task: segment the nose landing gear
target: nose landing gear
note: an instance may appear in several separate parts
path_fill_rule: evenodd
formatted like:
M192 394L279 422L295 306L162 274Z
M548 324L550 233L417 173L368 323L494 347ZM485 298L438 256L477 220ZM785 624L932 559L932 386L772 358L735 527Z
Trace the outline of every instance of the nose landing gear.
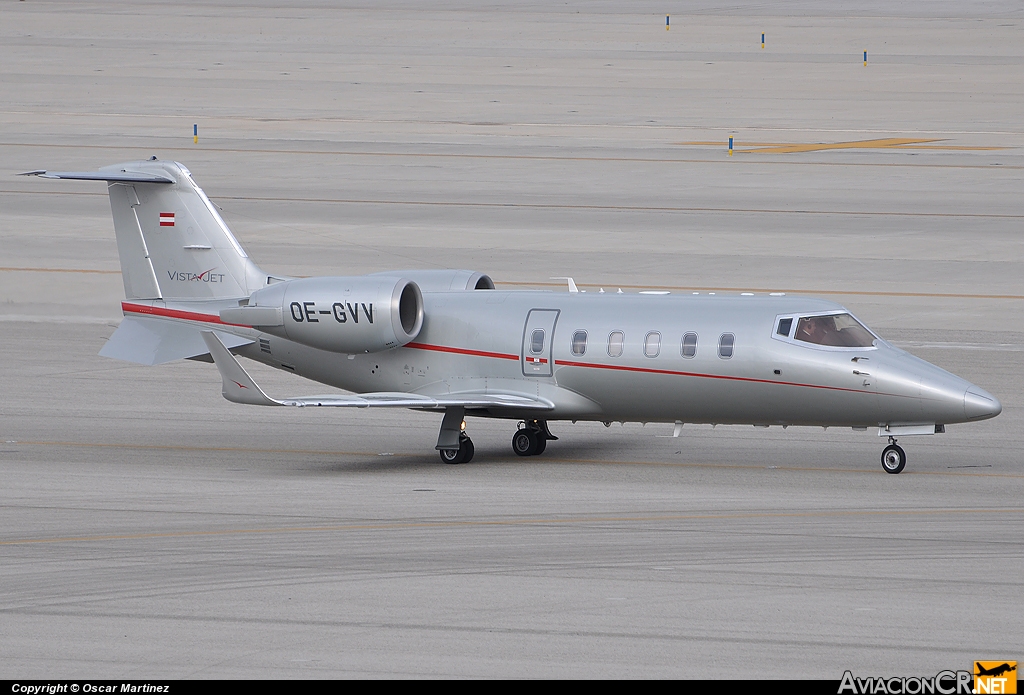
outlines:
M472 460L475 450L471 440L465 431L466 425L464 418L465 410L461 405L446 408L436 447L443 462L449 464L456 464L467 463Z
M475 453L475 449L470 437L463 432L460 434L458 442L458 449L443 449L439 450L440 457L443 462L449 464L456 464L467 463L471 461Z
M890 474L899 474L904 468L906 464L906 454L902 447L898 446L895 437L889 436L889 446L884 448L881 457L881 463L884 470Z

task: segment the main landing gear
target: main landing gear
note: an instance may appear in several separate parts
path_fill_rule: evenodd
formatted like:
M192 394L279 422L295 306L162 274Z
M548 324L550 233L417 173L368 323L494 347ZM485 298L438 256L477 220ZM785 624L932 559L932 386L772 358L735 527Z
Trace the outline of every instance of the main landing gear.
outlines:
M439 435L437 449L442 462L449 464L458 464L471 462L475 451L471 438L465 433L464 408L451 408L446 410ZM520 456L532 456L541 454L545 449L547 440L558 440L548 429L547 422L542 420L521 421L512 441L513 451Z
M902 447L898 446L895 437L889 436L889 444L883 451L881 457L881 463L884 470L890 474L899 474L904 468L906 464L906 454Z
M558 440L551 434L546 421L542 420L521 421L512 439L512 449L518 456L532 456L541 454L545 449L547 440Z

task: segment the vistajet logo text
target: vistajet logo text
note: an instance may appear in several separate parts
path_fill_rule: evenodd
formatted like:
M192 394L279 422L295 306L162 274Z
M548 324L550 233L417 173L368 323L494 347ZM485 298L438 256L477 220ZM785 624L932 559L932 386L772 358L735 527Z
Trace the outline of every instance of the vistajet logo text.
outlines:
M167 271L170 280L180 282L193 282L216 283L223 282L224 274L218 274L211 272L217 268L212 268L200 273L195 273L179 271Z
M965 670L944 670L932 677L856 677L848 669L843 675L837 695L848 693L856 695L972 695L972 672Z

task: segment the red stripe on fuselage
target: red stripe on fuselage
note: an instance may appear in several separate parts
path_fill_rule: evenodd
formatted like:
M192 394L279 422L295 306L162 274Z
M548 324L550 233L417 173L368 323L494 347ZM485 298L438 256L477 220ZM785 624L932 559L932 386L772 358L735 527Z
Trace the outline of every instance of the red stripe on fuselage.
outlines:
M611 365L560 360L554 360L555 365L594 369L603 369L639 373L644 373L755 383L759 383L851 392L856 393L871 393L861 389L857 389L756 378L679 371L638 367L622 365ZM409 343L403 347L417 349L518 361L520 357L515 355L420 343Z
M122 302L122 311L128 313L135 313L158 316L230 326L236 326L250 328L249 325L228 323L223 321L216 315L144 305L132 304L128 302Z
M688 377L725 380L755 383L760 383L852 392L857 393L864 393L865 391L858 389L775 380L712 374L677 371L619 365L609 365L556 360L554 364L558 365L632 372L637 373L647 373Z
M519 361L519 356L501 353L483 351L452 347L410 342L403 347L409 348L456 354L485 357L489 358L513 360Z

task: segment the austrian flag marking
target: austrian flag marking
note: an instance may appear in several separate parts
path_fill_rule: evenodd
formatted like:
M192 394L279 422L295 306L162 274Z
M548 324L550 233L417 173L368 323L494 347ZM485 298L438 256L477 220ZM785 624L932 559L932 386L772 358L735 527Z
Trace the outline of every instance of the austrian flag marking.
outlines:
M171 227L175 226L175 212L160 212L159 215L159 226L164 227Z

